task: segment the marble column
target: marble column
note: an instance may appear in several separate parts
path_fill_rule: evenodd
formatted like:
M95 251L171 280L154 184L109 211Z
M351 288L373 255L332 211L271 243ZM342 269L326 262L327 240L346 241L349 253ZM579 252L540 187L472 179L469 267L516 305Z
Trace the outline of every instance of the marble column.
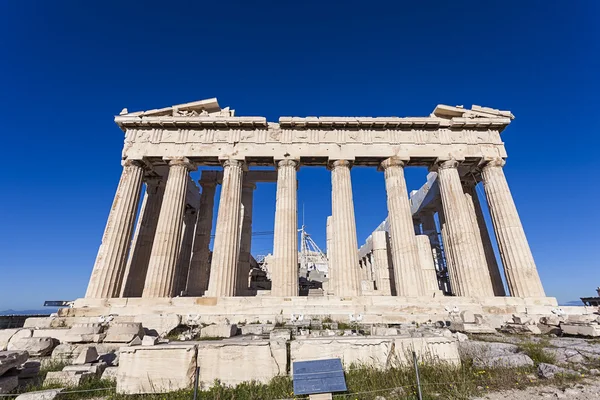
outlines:
M395 276L395 283L398 296L418 296L424 293L416 242L415 235L415 226L413 222L404 174L404 162L397 158L393 157L385 160L381 163L381 167L384 171L387 196L389 229L392 257Z
M224 162L223 179L217 221L207 296L214 297L230 297L235 295L237 276L236 269L239 258L240 222L241 197L243 176L245 165L244 161L231 159Z
M519 216L503 170L504 159L494 159L487 163L482 170L484 188L497 240L510 294L515 297L541 297L545 296L544 290Z
M255 182L243 182L242 189L242 195L241 200L243 208L242 229L240 243L240 251L238 265L238 270L236 296L244 296L248 294L249 286L249 277L251 269L251 252L252 222L253 197L256 186Z
M455 270L457 285L456 291L459 296L480 297L490 297L494 294L485 261L481 256L477 246L477 242L469 208L465 199L458 171L458 162L454 160L439 163L438 176L440 191L445 217L445 224L448 231L448 245L451 249L453 266Z
M443 263L441 259L441 249L438 231L436 225L434 216L434 212L431 211L421 212L422 229L423 233L429 237L433 257L435 266L437 271L443 270Z
M146 275L157 225L165 188L164 181L159 178L148 178L145 183L146 189L138 218L138 221L128 258L124 284L121 297L141 297L144 287Z
M491 243L476 191L476 181L470 180L463 183L463 189L465 193L465 198L471 214L471 218L474 228L478 249L480 253L480 257L485 261L488 271L488 275L492 285L495 296L505 296L504 288L497 262Z
M196 228L191 260L188 275L186 291L188 296L202 296L208 288L210 272L210 250L209 248L212 230L214 202L216 190L216 180L199 180L202 190L199 208L197 214Z
M360 295L359 271L358 248L352 190L350 170L351 166L350 162L346 160L338 160L332 162L330 166L332 181L332 210L334 237L334 251L336 264L334 265L333 276L335 280L336 296L356 296Z
M372 254L374 266L376 289L381 295L388 296L392 296L391 287L391 278L393 275L390 270L390 267L388 262L387 239L387 232L383 231L377 231L372 233L372 245L373 247Z
M448 228L443 210L440 208L438 212L439 219L440 225L440 231L442 239L442 243L443 253L444 258L450 286L450 293L458 297L459 289L459 283L455 266L455 264L453 261L452 246L450 246L450 237L449 233Z
M142 163L138 161L125 160L120 180L107 222L102 240L89 282L85 298L111 298L120 296L126 265L126 261L131 239L141 192L143 173Z
M274 233L274 255L275 267L272 273L272 283L271 296L298 296L299 287L298 278L298 238L297 215L297 185L296 172L299 166L299 162L295 160L282 160L277 162L277 188Z
M179 254L184 215L187 186L189 179L189 173L194 167L187 158L169 160L169 172L168 176L152 249L142 298L150 298L171 297L174 288L176 267Z
M326 220L326 242L327 248L326 248L328 263L328 281L324 283L323 289L329 292L335 293L334 280L332 280L332 271L335 264L334 255L334 246L333 217L329 215Z
M424 287L424 294L429 295L440 293L437 278L437 274L434 263L430 240L427 235L417 235L416 239L420 263L422 280Z
M189 270L192 248L194 238L195 224L197 218L196 213L196 209L190 205L186 205L184 217L180 248L176 270L176 275L173 293L173 297L182 295L182 292L186 292L187 279Z

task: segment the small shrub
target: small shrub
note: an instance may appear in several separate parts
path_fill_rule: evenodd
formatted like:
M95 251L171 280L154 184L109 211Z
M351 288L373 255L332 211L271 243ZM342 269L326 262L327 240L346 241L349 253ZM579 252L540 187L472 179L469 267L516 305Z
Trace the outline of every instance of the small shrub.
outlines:
M544 350L549 344L546 338L537 342L524 342L518 345L519 349L530 357L534 362L536 366L541 363L545 363L552 364L556 363L556 359L554 355L549 353Z

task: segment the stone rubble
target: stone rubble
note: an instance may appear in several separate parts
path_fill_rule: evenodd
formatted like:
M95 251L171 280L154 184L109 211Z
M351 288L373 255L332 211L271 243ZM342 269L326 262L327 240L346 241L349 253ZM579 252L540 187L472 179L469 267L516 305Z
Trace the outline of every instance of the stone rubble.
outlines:
M21 338L16 340L11 339L7 347L7 351L16 350L27 351L30 356L36 357L43 356L47 356L51 354L53 349L58 345L58 341L52 338L48 337L29 337L25 338Z

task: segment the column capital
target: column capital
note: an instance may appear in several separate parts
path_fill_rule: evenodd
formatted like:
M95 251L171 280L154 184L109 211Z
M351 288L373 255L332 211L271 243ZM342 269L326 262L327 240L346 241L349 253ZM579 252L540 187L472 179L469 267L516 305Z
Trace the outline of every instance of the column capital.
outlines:
M165 157L164 160L168 162L169 167L176 166L184 166L190 171L196 170L196 166L186 157L182 157L172 158Z
M327 167L328 169L332 170L336 168L341 167L352 168L353 162L354 161L348 160L329 160Z
M435 164L435 166L439 169L454 169L458 168L459 162L455 159L450 159L448 160L437 160Z
M385 170L391 167L397 166L398 167L404 168L408 160L402 159L398 157L394 156L393 156L382 161L379 166L378 170Z
M503 158L497 157L499 158L485 159L481 160L482 170L489 168L496 167L500 167L500 168L504 166L506 162Z
M134 166L142 168L146 167L146 164L142 161L144 160L129 159L125 159L121 161L121 164L123 167Z
M299 168L300 164L299 160L291 159L284 159L282 160L276 160L275 163L277 168L282 167L289 167L287 166L294 167L297 171Z
M222 160L222 164L224 168L227 167L239 167L243 170L245 171L247 170L247 166L245 161L244 160L230 159L225 159L227 160Z

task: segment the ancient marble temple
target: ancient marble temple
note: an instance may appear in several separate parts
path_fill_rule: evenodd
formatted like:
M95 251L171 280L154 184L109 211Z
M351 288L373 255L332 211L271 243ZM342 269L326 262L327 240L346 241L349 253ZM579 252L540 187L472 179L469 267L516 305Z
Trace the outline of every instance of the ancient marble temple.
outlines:
M298 272L297 170L314 166L327 166L331 175L332 216L327 220L327 251L330 275L323 296L355 297L364 296L426 297L447 295L478 298L506 296L521 298L546 296L503 170L507 154L500 134L514 118L511 112L476 106L469 108L438 105L428 117L280 117L278 122L269 122L263 117L236 116L233 110L219 107L216 98L147 111L130 112L125 108L114 120L125 134L121 176L86 293L86 299L199 297L217 298L253 295L248 282L252 262L251 247L253 191L257 182L277 182L271 291L263 295L278 297L299 297ZM352 191L351 169L356 165L379 169L387 191L388 219L376 230L359 252ZM404 175L405 168L425 165L432 172L425 187L409 197ZM491 243L489 232L493 230L501 254L499 265ZM222 185L215 227L212 231L217 185ZM493 226L487 228L481 202L486 201ZM190 179L190 172L204 166L199 182ZM257 166L273 166L273 171L253 170ZM212 251L209 247L211 236L215 236Z

